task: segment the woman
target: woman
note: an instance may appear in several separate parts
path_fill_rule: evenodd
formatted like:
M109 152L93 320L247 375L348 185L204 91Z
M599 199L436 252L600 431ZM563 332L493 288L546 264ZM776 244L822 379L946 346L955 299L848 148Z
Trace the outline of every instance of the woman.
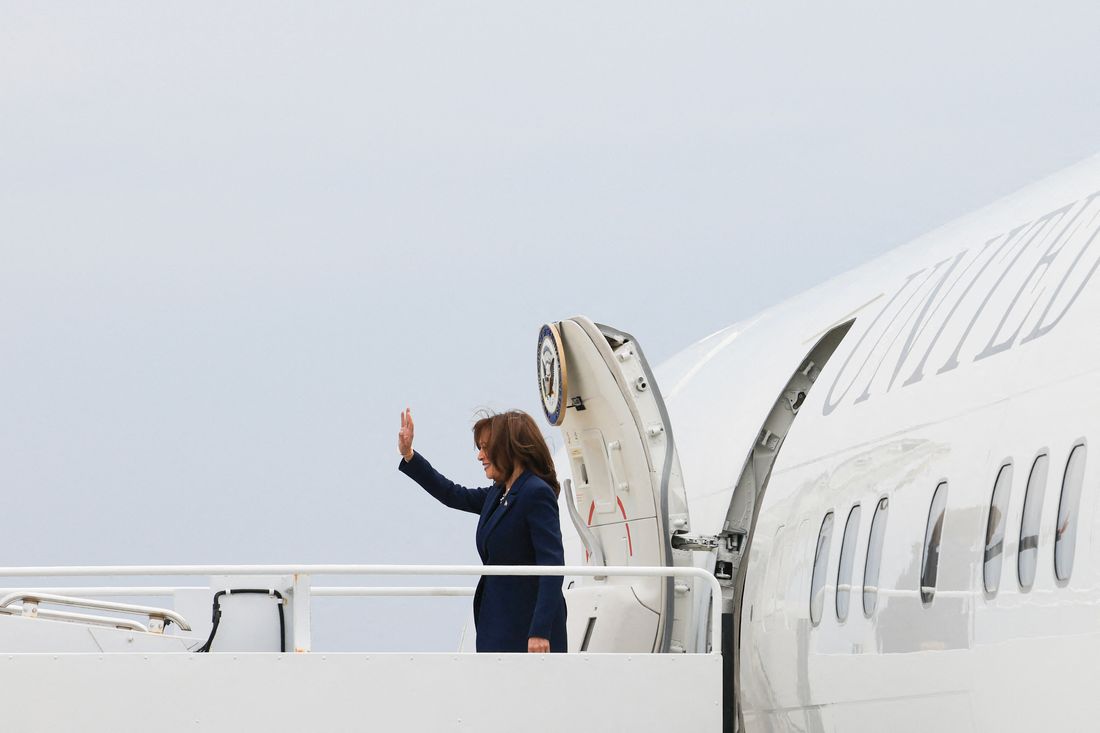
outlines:
M484 565L564 565L564 556L556 497L559 487L549 450L533 419L524 412L512 411L479 419L472 428L478 458L492 487L468 489L449 481L413 450L414 427L410 409L402 413L398 444L402 459L398 468L446 506L480 515L476 533L477 548ZM473 597L477 652L566 652L566 610L560 576L482 576Z

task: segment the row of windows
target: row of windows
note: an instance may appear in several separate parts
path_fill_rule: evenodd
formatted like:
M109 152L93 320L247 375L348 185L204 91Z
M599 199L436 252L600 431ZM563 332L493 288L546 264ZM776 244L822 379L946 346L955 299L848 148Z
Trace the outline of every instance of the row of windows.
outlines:
M1063 476L1055 533L1054 570L1058 581L1068 581L1073 568L1078 510L1084 475L1086 447L1083 441L1075 445L1068 458ZM1020 526L1017 559L1017 578L1020 588L1026 591L1032 587L1036 575L1040 522L1049 464L1048 454L1044 451L1035 458L1028 477ZM983 583L988 594L996 594L1000 582L1008 508L1013 478L1013 462L1007 459L999 470L993 487L988 516L983 561ZM935 595L941 542L946 512L948 483L938 483L931 499L924 538L920 575L920 595L924 603L930 603ZM888 497L881 497L875 507L868 539L863 578L863 611L869 617L874 613L877 603L877 591L889 504ZM836 580L836 617L844 622L849 614L856 541L861 521L861 505L855 504L849 512L844 527ZM835 515L830 511L824 517L818 535L810 588L810 619L815 626L820 622L825 600L825 586Z
M872 615L877 601L877 587L883 547L889 501L887 497L881 497L878 502L872 517L864 569L863 603L865 615ZM840 621L846 620L849 614L852 576L855 557L855 546L861 519L861 506L857 504L849 511L843 534L836 588L836 614ZM833 525L833 512L827 512L819 532L811 582L811 621L815 625L819 622L824 605L826 572Z
M1060 581L1067 581L1072 573L1075 551L1078 508L1082 489L1086 454L1086 445L1080 442L1071 450L1064 472L1055 529L1054 560L1055 577ZM1037 456L1031 467L1025 493L1017 557L1017 576L1020 587L1026 590L1032 587L1036 573L1041 513L1048 473L1049 457L1045 452ZM999 470L988 515L983 567L983 581L987 593L995 594L999 587L1002 565L1008 506L1011 490L1013 467L1012 461L1006 461Z

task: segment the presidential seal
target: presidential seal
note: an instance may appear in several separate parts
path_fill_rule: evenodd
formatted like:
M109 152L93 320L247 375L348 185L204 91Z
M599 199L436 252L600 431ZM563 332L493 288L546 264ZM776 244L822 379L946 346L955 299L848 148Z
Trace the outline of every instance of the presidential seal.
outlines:
M538 342L537 357L537 371L539 390L544 413L551 425L560 426L564 420L567 395L567 377L563 346L559 330L556 324L544 324L541 329Z

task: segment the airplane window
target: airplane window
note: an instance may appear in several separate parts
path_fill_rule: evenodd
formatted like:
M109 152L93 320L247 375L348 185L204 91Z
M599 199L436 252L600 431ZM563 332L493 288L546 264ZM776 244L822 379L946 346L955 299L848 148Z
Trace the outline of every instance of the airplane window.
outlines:
M996 593L998 589L1002 566L1007 512L1010 495L1013 471L1012 463L1007 463L1001 467L996 479L988 515L983 567L984 584L987 592Z
M836 589L836 611L838 620L843 621L847 618L850 604L851 584L855 547L861 512L860 505L856 504L851 510L846 523L841 547Z
M864 612L868 616L872 615L876 607L879 576L885 535L888 504L888 499L884 497L879 500L872 518L864 574L863 599Z
M920 579L922 602L929 603L933 600L937 581L939 556L945 515L947 496L947 482L941 482L935 490L930 507L926 529Z
M825 516L820 529L817 543L811 582L810 605L810 615L812 624L816 626L820 621L824 601L826 574L833 521L833 512L829 512Z
M1055 534L1055 572L1058 580L1068 580L1072 570L1075 548L1077 511L1082 487L1085 463L1086 449L1082 443L1074 447L1067 462L1061 492Z
M1049 460L1047 454L1041 454L1034 461L1028 481L1024 502L1019 541L1018 560L1018 578L1021 589L1027 590L1032 586L1036 572L1041 511L1047 478Z

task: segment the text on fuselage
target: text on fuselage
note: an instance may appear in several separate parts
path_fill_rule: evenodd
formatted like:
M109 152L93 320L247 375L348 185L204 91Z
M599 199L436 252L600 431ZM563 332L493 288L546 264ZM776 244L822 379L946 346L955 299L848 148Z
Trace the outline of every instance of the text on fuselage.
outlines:
M847 400L854 405L879 394L920 382L930 373L934 376L957 369L961 363L981 361L1046 335L1066 316L1100 264L1096 244L1100 230L1100 192L1097 192L941 261L910 274L870 322L843 363L826 396L822 414L828 415Z

